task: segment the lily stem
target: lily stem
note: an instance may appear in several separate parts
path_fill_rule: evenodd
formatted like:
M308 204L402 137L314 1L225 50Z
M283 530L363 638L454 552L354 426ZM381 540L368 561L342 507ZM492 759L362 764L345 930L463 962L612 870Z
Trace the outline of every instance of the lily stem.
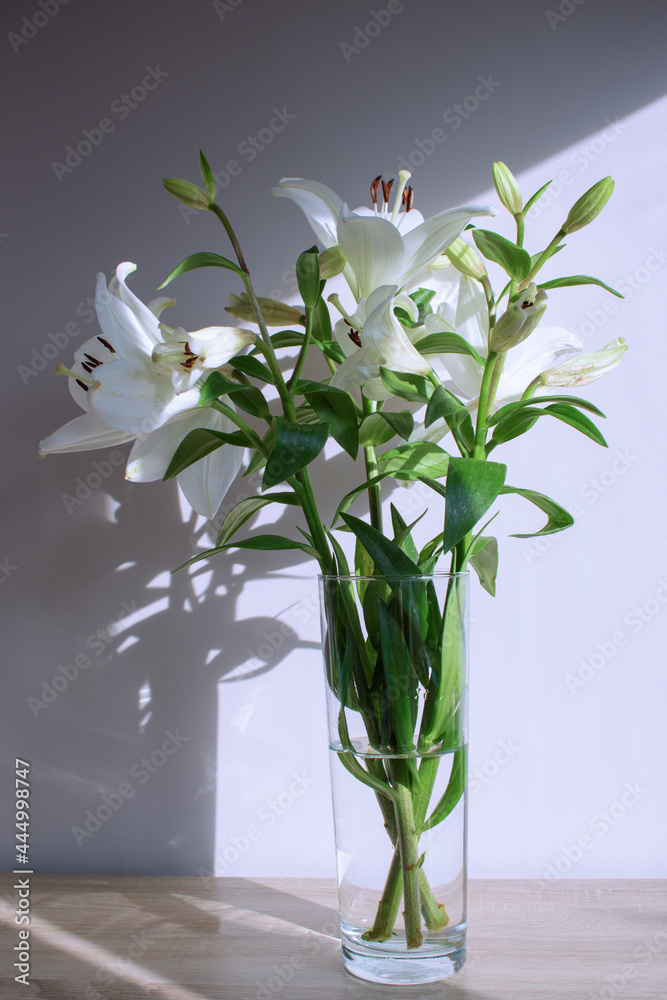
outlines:
M395 810L403 883L404 919L407 949L419 948L423 942L423 936L421 928L421 903L419 873L420 864L419 851L419 838L414 815L412 794L410 788L410 773L404 761L398 760L391 760L388 765L391 779L396 795L394 806Z

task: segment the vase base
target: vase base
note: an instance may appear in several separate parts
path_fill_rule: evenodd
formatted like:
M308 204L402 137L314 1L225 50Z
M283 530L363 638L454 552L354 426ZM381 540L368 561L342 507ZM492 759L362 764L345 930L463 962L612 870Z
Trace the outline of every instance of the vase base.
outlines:
M465 933L449 943L447 948L416 950L411 953L404 950L393 952L384 945L376 950L357 940L351 940L343 931L342 948L344 966L350 974L363 980L380 984L415 985L430 983L446 979L458 972L463 967L466 957Z

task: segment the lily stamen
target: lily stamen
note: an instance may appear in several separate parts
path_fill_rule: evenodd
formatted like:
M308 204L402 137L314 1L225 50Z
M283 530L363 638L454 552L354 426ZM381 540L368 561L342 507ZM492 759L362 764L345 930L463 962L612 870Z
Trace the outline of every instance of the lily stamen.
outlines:
M399 173L399 183L390 222L394 223L399 212L399 210L403 201L403 193L408 181L411 176L411 172L402 169Z
M382 178L379 174L372 182L370 186L370 191L372 203L377 212L378 194L378 189Z
M64 375L74 379L80 383L86 383L91 386L95 386L96 381L87 377L81 373L74 372L61 363L56 366L56 375Z
M334 305L348 325L354 329L355 324L350 316L343 307L340 302L339 296L337 293L333 293L328 297L328 301Z
M394 179L392 179L386 183L383 179L382 184L382 188L383 198L385 205L389 203L390 196L392 187L394 183Z

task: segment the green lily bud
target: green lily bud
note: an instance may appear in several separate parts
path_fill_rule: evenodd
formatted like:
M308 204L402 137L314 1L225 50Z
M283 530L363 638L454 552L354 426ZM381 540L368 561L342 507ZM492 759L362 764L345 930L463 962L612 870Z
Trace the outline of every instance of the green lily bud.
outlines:
M305 317L303 311L274 299L259 297L257 300L265 322L267 326L276 326L305 325ZM230 304L225 310L238 318L252 322L256 322L256 315L247 292L240 295L232 294L230 298Z
M166 190L182 202L190 207L200 210L207 210L211 202L211 198L206 191L187 181L175 178L169 178L162 181Z
M544 290L537 291L535 284L531 283L523 292L518 300L511 304L495 325L492 332L489 347L494 352L506 351L524 341L536 327L546 309L547 303L547 296Z
M507 166L501 160L493 163L492 169L494 184L500 200L503 206L514 215L521 213L523 205L523 201L521 193L515 178Z
M600 213L609 199L614 189L614 180L609 176L599 181L581 196L571 209L562 228L564 234L570 234L582 228L592 222Z
M479 280L487 275L487 271L481 257L475 249L459 237L449 246L445 252L447 257L455 268L466 276Z
M346 260L338 246L333 246L322 252L319 256L320 277L327 280L341 273L344 269L346 265Z

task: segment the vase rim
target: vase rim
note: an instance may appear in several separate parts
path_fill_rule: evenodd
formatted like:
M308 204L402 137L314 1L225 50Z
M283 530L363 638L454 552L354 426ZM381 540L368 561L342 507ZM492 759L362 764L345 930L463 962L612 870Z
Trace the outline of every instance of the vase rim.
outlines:
M470 574L468 570L454 572L440 571L425 574L403 575L398 573L369 575L363 574L318 574L318 579L323 581L334 580L359 581L386 580L417 581L435 579L464 578L469 578Z

